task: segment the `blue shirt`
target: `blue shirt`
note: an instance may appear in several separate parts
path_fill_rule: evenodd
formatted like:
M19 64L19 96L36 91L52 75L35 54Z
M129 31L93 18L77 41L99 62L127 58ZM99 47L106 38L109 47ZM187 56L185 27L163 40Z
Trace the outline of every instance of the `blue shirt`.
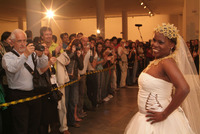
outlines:
M18 57L14 54L12 52L8 52L3 56L2 63L2 67L5 69L7 77L8 85L10 89L17 89L25 91L28 91L33 90L33 83L32 81L33 77L31 73L24 67L24 63L26 62L34 71L34 65L32 59L32 55L29 55L28 58L23 54ZM39 68L43 68L47 66L48 62L48 57L43 54L41 57L37 57L37 67Z
M63 49L66 49L68 46L68 44L63 43L62 45Z

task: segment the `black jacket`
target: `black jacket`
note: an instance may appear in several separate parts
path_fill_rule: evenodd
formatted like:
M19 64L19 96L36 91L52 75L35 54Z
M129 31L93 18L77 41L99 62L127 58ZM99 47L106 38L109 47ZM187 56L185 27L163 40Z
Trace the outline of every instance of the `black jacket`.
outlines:
M74 80L78 79L78 69L81 70L82 70L84 66L83 63L83 58L82 54L79 58L76 53L77 52L73 53L69 51L66 51L66 52L70 59L70 62L66 67L70 80Z

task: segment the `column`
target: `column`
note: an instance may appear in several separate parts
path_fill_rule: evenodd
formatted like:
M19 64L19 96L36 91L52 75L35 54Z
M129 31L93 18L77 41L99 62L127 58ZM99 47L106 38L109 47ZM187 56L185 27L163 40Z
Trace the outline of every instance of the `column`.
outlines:
M128 22L127 11L123 10L122 13L122 38L126 40L128 40Z
M41 23L42 13L40 13L41 11L41 5L40 0L26 0L26 8L27 14L26 18L27 26L27 30L31 30L33 34L33 39L36 36L40 36L39 32L41 27Z
M186 42L187 41L195 39L198 39L199 37L199 14L198 16L199 10L199 1L197 0L193 0L187 1L189 0L184 0L183 18L183 36Z
M18 17L18 28L23 30L23 18L22 17Z
M97 29L101 30L99 31L101 32L97 35L103 36L101 37L105 38L105 16L104 18L105 12L105 0L96 0L97 8Z
M178 26L177 26L179 30L179 33L182 37L183 35L183 29L182 31L183 23L183 16L184 15L180 14L178 16Z

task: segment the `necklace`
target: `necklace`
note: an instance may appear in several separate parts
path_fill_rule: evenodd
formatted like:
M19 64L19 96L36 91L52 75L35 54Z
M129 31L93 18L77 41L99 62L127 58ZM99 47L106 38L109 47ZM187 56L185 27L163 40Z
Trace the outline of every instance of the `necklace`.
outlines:
M150 63L145 69L144 72L145 72L153 65L157 66L158 65L160 61L162 61L166 59L172 58L175 59L175 53L171 54L162 58L156 59L151 62Z

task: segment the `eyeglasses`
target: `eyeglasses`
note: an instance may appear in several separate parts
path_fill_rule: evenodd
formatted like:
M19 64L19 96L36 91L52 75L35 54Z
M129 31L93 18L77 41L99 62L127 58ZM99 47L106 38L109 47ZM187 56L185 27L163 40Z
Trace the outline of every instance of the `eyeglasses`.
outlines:
M26 45L27 41L25 40L18 40L16 41L18 44L25 43Z

